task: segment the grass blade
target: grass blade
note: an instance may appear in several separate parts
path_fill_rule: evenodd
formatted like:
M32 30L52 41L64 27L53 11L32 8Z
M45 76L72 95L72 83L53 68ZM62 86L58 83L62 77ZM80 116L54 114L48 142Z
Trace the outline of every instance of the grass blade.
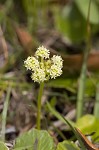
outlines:
M80 144L81 148L84 150L86 150L85 146L82 141L80 136L76 130L75 125L75 124L62 116L53 108L51 106L47 101L47 106L49 110L50 110L52 114L56 116L56 118L60 119L60 120L70 127L73 132L75 135Z
M4 106L2 114L2 123L1 136L1 140L4 141L5 141L5 134L6 126L7 112L9 104L10 95L11 91L11 86L9 86L7 93L6 100L5 98Z

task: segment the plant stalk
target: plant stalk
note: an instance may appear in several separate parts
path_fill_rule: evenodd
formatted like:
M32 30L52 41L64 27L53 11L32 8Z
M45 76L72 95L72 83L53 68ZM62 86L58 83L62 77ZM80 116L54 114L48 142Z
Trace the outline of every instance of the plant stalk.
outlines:
M11 90L11 86L9 86L7 93L6 100L5 98L4 106L2 114L2 123L1 136L1 140L4 141L5 141L5 136L6 124L7 116L7 112L9 104L10 96Z
M84 100L85 86L86 81L87 69L87 62L90 50L91 49L90 38L91 31L90 30L90 22L89 24L90 15L91 1L91 0L89 2L88 14L87 23L87 46L85 52L84 50L83 62L80 76L78 89L77 102L77 119L78 119L82 116L83 112L83 106Z
M40 87L38 96L37 107L37 129L40 130L41 120L41 100L43 92L44 86L44 82L42 82L41 84L40 82Z

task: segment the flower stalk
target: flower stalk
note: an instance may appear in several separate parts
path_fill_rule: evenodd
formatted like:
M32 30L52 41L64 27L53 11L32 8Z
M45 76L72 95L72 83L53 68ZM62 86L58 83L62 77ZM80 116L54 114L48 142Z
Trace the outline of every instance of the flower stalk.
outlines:
M41 84L40 82L40 87L38 96L37 107L37 129L40 130L40 123L41 125L40 121L41 123L40 119L41 121L40 115L41 117L41 100L43 93L44 86L44 82L42 82Z

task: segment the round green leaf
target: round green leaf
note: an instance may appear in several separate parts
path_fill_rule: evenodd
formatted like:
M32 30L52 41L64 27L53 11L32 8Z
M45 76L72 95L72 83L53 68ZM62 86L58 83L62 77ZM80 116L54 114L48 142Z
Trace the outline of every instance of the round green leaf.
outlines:
M92 131L94 126L96 122L96 118L92 115L88 114L89 115L86 115L82 117L79 119L78 120L76 124L76 128L77 127L82 131L84 132L82 133L90 132L94 132Z
M93 139L99 141L99 119L98 119L93 115L87 114L89 115L86 115L82 117L77 121L76 126L78 128L85 134L89 134L93 132L95 132L95 133L92 137Z
M31 130L29 132L25 133L21 136L18 138L17 137L16 143L14 149L15 150L21 150L25 149L30 150L54 150L54 146L53 139L48 133L47 131L41 130L42 131L35 129Z
M79 150L79 149L75 144L68 141L62 141L64 142L60 142L58 145L56 150Z

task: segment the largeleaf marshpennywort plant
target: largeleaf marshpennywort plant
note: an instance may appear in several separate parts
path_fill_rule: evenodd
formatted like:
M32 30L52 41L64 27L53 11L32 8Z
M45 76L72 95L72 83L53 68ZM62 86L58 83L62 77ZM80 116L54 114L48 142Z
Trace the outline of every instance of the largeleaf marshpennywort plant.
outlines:
M63 61L62 57L57 55L53 55L52 59L51 57L50 59L50 51L43 46L42 46L38 48L34 55L35 56L29 56L24 62L25 68L26 66L27 70L30 70L31 72L31 77L34 82L38 82L40 85L39 93L38 93L37 110L37 129L40 129L40 122L41 118L40 120L41 108L41 100L43 92L44 84L44 82L48 81L50 79L54 79L62 74L63 62Z
M41 119L40 114L41 116L41 100L43 92L44 85L44 81L45 82L51 79L54 79L62 74L63 62L63 61L62 57L57 55L53 55L52 59L51 57L50 59L50 51L43 46L42 46L38 48L34 55L35 56L29 56L24 62L24 64L27 69L31 71L31 77L34 82L38 82L40 85L39 93L38 93L37 110L37 130L38 128L40 131L41 126L40 128L41 124L40 126ZM68 120L62 117L61 117L64 122L69 125L72 130L80 142L81 146L83 149L84 150L85 150L85 148L80 137L73 126L72 125Z

